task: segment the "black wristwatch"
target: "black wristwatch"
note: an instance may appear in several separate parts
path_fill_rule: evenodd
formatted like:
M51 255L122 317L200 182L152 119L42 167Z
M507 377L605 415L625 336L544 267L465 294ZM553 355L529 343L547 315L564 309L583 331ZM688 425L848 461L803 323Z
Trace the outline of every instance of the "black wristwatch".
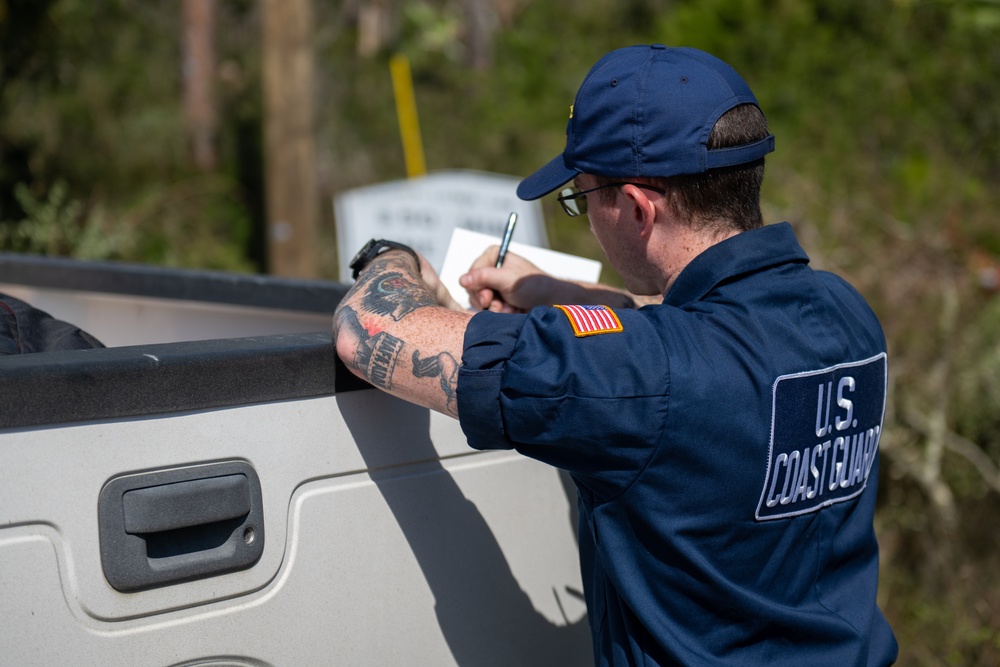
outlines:
M417 253L410 247L400 243L382 239L381 240L371 239L361 248L350 263L349 266L353 271L353 279L357 279L361 271L373 260L384 251L392 249L396 249L408 252L412 255L417 265L418 273L420 272L420 262Z

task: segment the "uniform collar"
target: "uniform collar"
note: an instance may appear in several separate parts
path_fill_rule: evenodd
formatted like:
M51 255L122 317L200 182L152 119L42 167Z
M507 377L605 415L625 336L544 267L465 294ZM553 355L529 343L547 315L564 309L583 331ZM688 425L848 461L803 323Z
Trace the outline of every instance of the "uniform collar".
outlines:
M708 248L692 260L681 272L664 297L664 304L679 306L701 299L722 281L744 274L791 262L808 263L809 258L799 244L789 223L783 222L740 233Z

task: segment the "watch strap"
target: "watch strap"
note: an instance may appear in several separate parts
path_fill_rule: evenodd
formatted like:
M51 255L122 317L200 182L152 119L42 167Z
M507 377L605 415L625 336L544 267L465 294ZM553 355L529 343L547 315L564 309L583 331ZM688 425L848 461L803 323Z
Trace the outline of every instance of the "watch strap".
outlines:
M352 270L352 277L356 280L364 268L379 255L388 250L401 250L409 253L414 259L417 265L418 273L420 272L420 264L419 257L415 251L410 247L404 244L384 239L371 239L365 244L352 261L349 266Z

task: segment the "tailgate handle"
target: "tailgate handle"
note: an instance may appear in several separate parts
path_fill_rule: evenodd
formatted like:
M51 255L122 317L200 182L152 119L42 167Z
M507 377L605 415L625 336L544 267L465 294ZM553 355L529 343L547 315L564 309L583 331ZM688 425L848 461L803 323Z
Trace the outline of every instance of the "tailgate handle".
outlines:
M247 476L240 474L167 484L128 491L123 494L125 532L134 535L167 531L223 521L247 515L251 510L250 487Z
M132 592L235 572L252 567L261 559L264 546L264 521L260 481L253 467L245 461L227 461L123 475L110 480L101 491L98 503L101 560L106 580L119 592Z

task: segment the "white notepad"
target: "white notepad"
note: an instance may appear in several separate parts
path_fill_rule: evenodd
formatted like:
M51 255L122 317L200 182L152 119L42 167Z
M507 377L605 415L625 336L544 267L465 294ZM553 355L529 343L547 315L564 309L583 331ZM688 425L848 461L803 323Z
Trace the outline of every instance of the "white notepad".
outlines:
M455 300L465 308L470 306L467 292L459 283L459 278L468 271L474 261L491 245L499 245L501 239L493 236L471 231L461 228L454 228L443 264L439 273L440 278ZM599 280L602 264L598 261L540 247L511 242L508 250L523 257L554 277L595 283Z

